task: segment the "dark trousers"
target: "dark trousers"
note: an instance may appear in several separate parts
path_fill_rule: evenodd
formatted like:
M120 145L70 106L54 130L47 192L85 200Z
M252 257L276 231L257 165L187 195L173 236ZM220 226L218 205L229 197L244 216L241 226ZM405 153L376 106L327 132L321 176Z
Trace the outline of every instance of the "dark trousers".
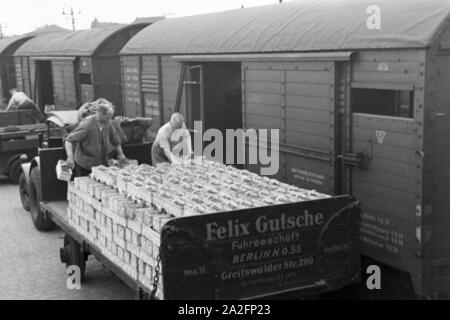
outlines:
M80 166L76 163L74 165L73 171L72 180L77 177L83 177L88 176L90 175L92 171L84 168Z
M155 166L158 164L166 162L170 162L166 155L165 155L164 151L159 145L153 144L152 146L151 153L152 161L152 165Z
M46 119L45 115L44 115L32 101L26 101L18 107L18 110L31 110L34 118L39 122L44 122Z

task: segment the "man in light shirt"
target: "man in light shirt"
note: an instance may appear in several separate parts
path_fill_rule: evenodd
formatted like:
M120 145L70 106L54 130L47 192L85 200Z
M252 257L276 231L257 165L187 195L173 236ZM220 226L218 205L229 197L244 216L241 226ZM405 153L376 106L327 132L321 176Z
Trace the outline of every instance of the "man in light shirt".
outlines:
M184 122L183 116L179 113L174 113L171 117L170 121L161 127L152 146L152 164L155 165L166 162L175 163L181 154L177 154L182 150L188 152L182 156L190 157L192 154L192 147L190 134ZM178 150L174 150L175 146L177 148L181 146L183 148Z
M46 118L29 97L24 93L19 91L15 88L10 89L11 98L7 107L6 111L29 110L31 110L35 119L39 122L43 122Z

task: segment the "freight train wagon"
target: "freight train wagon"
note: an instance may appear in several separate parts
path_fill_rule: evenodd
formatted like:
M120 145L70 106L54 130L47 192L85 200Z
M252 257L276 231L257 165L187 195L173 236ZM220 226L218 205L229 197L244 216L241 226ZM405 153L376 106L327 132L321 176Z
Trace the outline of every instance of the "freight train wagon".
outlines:
M20 37L15 37L7 38L0 40L0 108L6 107L10 98L9 89L16 87L15 75L16 69L15 71L14 59L13 55L18 48L24 43L34 36L22 36Z
M63 32L41 35L36 37L19 48L14 55L16 66L16 75L17 87L35 100L41 109L44 110L45 105L55 105L56 110L74 110L83 103L102 97L112 101L117 108L117 114L122 114L121 77L119 52L127 41L139 31L151 23L147 22L127 25L122 25L71 32Z
M305 1L164 20L141 31L122 49L124 114L152 116L161 126L173 111L185 112L191 129L194 120L203 120L203 129L250 128L260 129L275 128L280 130L280 168L276 177L289 183L330 194L351 194L363 203L364 210L360 224L362 254L410 275L416 294L423 296L442 296L450 293L450 218L449 214L450 162L450 34L449 20L450 2L445 0L393 1L379 0L376 6L369 6L366 1L334 2Z

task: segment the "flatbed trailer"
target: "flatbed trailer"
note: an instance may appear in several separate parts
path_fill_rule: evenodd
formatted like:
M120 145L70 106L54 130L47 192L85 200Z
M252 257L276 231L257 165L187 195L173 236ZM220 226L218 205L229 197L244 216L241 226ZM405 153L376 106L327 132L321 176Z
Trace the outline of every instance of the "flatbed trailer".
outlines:
M47 230L56 224L66 233L60 259L68 266L79 266L83 281L87 256L91 254L135 292L138 299L154 298L153 288L160 290L157 295L165 299L199 299L208 300L272 298L285 295L303 297L339 290L360 282L360 258L358 224L360 212L359 202L349 196L332 196L321 199L200 215L173 218L162 227L157 260L161 270L160 276L161 288L156 280L144 284L126 273L96 245L69 224L67 194L67 183L56 179L55 167L58 160L66 158L64 148L39 149L39 157L30 164L27 170L31 171L29 184L31 213L40 224L41 230ZM122 147L128 158L138 159L139 163L150 163L150 146L146 144L135 144Z
M126 285L135 292L137 300L144 299L150 297L151 293L150 291L137 281L132 278L119 267L107 258L102 252L102 250L90 241L83 235L76 231L74 227L70 225L67 215L68 201L52 201L50 202L41 202L40 205L42 211L48 213L49 217L65 234L65 241L67 244L67 237L71 237L75 241L75 245L69 248L65 247L61 249L61 258L63 261L67 250L78 250L82 254L94 256L104 267L106 269L112 273Z

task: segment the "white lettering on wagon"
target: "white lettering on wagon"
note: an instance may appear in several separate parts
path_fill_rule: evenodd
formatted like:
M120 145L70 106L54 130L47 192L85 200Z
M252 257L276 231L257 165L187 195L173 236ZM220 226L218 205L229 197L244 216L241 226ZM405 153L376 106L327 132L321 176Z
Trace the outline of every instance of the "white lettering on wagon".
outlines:
M378 216L364 212L362 216L362 220L360 223L360 231L361 241L365 244L378 249L384 250L393 254L399 254L401 248L405 247L405 237L403 233L395 229L395 226L390 219L380 216Z
M321 174L314 172L298 168L297 168L292 167L291 170L294 179L299 180L306 183L309 183L320 186L323 186L325 181L325 176Z

